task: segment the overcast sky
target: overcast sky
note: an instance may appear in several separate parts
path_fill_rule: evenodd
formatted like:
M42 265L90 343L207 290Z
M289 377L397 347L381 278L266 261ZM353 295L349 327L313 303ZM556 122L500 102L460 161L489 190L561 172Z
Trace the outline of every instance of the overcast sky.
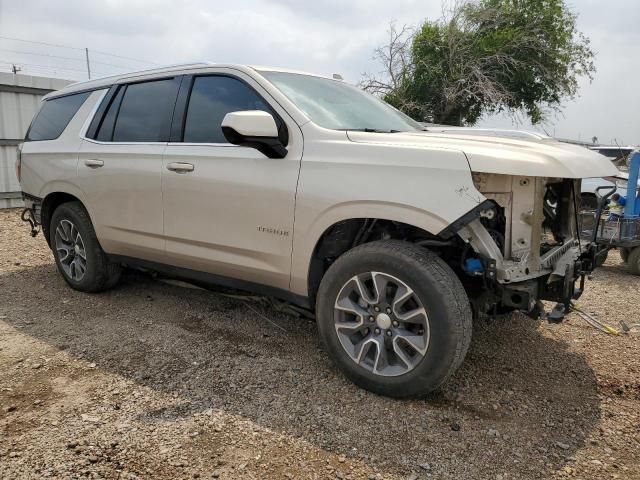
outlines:
M157 65L205 60L217 62L284 66L323 74L341 73L349 82L356 83L364 72L376 72L379 68L372 59L373 49L385 41L388 24L392 19L399 25L417 25L426 18L435 19L441 15L441 1L393 0L236 0L232 1L210 0L177 1L161 0L57 0L0 0L0 71L9 71L12 62L21 65L25 73L80 79L86 78L83 48L88 47L94 76L150 67L154 65L133 60L140 59ZM566 104L562 114L545 125L545 130L554 136L586 140L596 135L602 143L640 144L640 0L573 0L570 4L579 15L579 28L592 40L598 71L593 82L583 81L579 98ZM512 119L495 117L482 119L480 126L513 128ZM12 40L7 37L75 47L71 49ZM525 122L517 128L532 128Z

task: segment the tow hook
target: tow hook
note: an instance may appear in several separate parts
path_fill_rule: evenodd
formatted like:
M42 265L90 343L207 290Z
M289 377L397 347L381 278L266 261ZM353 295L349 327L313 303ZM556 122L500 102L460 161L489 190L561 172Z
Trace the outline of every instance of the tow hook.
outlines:
M29 223L31 232L30 233L32 237L37 236L40 231L40 226L37 222L33 210L29 208L25 208L21 215L22 222Z

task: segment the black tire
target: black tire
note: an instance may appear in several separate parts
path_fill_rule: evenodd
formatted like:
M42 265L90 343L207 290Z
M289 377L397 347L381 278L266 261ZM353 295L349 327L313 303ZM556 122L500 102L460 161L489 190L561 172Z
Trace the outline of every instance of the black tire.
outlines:
M317 296L316 309L319 333L327 351L340 369L358 386L378 394L394 397L405 397L422 396L437 389L453 374L463 361L471 341L472 327L472 315L469 301L461 282L447 264L433 253L421 247L406 242L391 240L371 242L354 248L337 259L328 270L322 279ZM428 318L429 338L427 350L422 359L410 370L398 376L381 376L363 367L349 356L341 343L335 328L334 305L343 286L354 276L367 272L380 272L397 278L411 288L424 307Z
M80 202L69 202L59 205L53 213L49 230L51 248L59 271L63 278L72 288L83 292L94 293L103 291L113 287L119 282L122 266L110 262L107 256L100 246L87 211ZM67 259L63 255L65 251L57 249L56 242L56 233L58 228L63 226L63 221L65 226L72 224L80 235L86 257L84 274L79 278L74 278L73 273L66 272L61 259Z
M584 211L585 210L597 210L598 206L598 199L596 195L589 193L582 193L580 199L581 197L581 202L580 209Z
M628 256L627 262L629 270L632 274L640 276L640 247L636 247L631 250Z
M595 266L597 267L601 267L606 262L608 255L608 249L603 249L596 254L595 261Z
M624 263L628 263L628 260L631 250L630 248L620 248L619 251L620 256Z

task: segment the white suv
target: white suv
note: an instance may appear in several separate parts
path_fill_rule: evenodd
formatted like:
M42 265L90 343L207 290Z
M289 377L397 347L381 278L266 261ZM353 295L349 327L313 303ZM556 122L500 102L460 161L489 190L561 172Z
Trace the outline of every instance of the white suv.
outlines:
M540 299L557 301L556 318L582 290L574 284L592 270L594 249L577 235L576 214L581 178L615 175L615 168L598 154L551 140L431 132L385 103L342 81L280 69L229 65L195 64L123 75L76 84L48 95L27 134L18 167L28 211L52 248L59 271L71 288L93 293L116 285L122 267L141 268L203 284L215 283L273 295L315 310L319 332L331 357L356 384L382 394L397 396L423 394L440 386L462 362L470 342L473 317L520 309L538 318L542 312Z

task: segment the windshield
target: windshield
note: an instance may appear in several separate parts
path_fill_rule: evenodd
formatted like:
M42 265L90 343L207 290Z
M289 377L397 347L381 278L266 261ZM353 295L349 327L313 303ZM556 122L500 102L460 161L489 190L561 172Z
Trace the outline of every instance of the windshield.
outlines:
M421 125L381 100L351 85L335 80L307 75L290 73L265 71L260 73L280 90L315 123L326 128L338 130L356 130L394 132L424 130Z

